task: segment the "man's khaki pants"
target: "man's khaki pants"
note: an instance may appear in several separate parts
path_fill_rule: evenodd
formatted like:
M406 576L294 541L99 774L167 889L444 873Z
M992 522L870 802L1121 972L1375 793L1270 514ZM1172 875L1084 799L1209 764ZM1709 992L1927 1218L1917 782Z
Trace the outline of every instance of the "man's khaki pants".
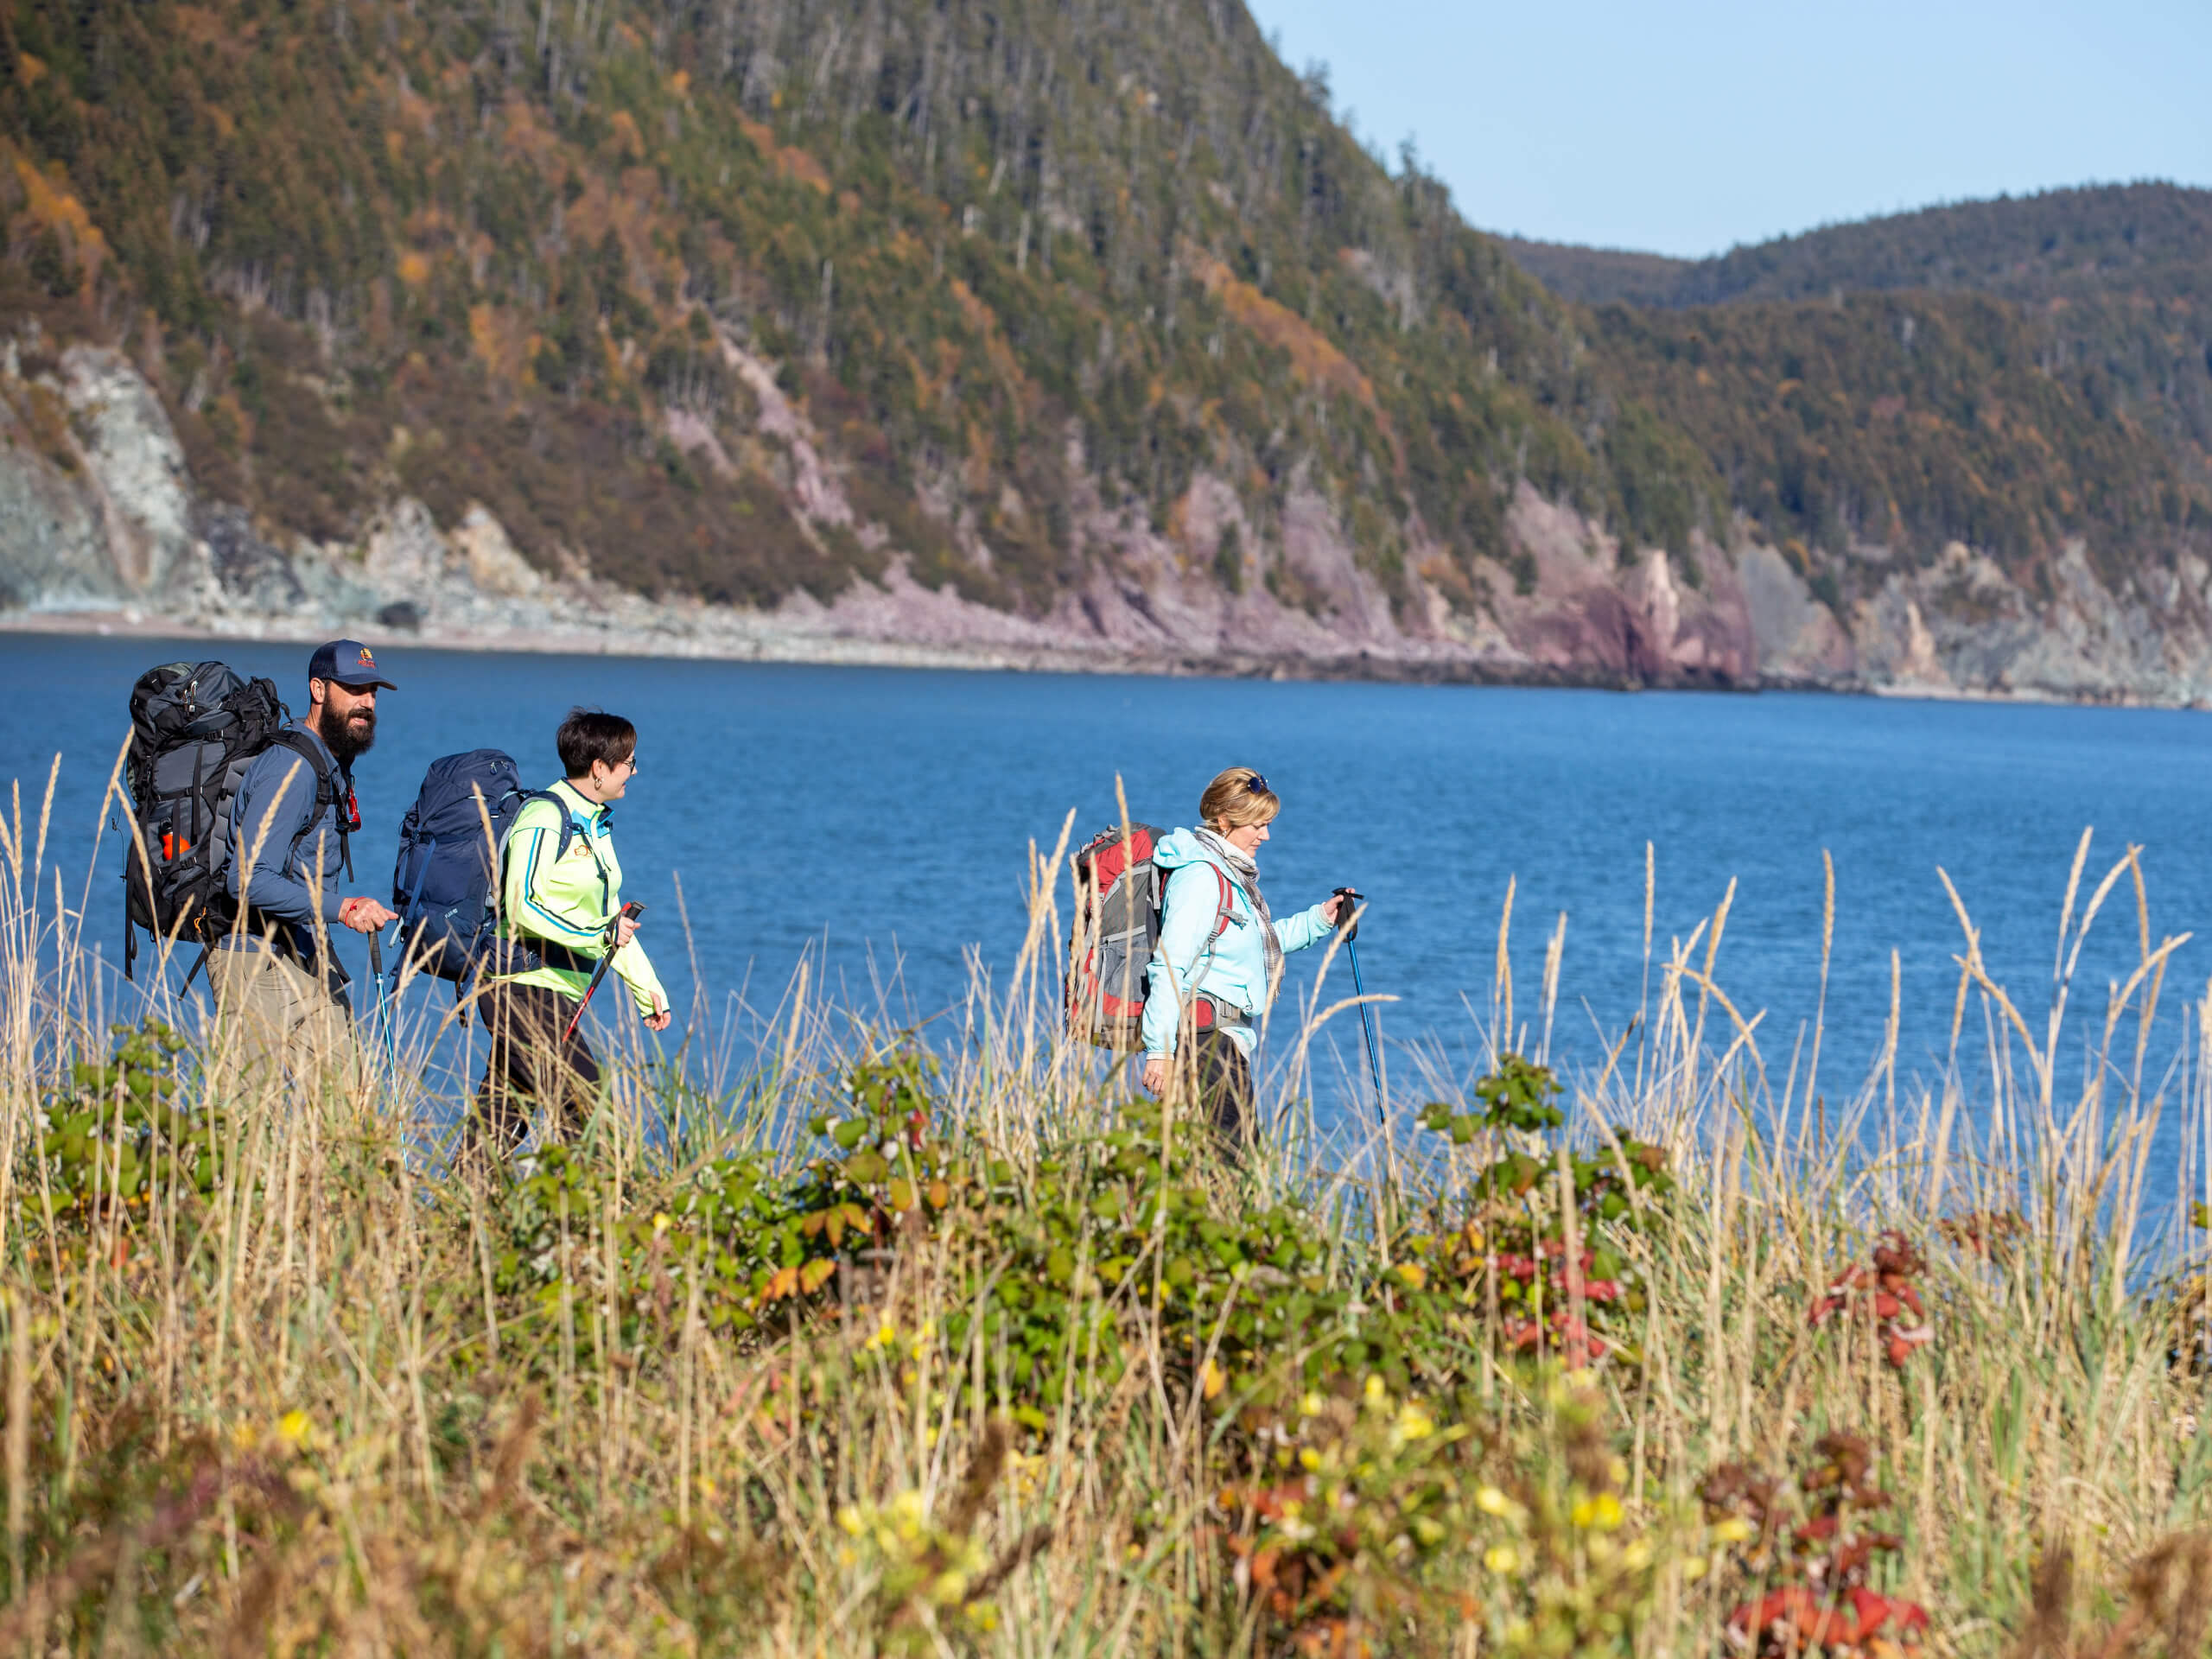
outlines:
M232 1028L243 1068L270 1067L297 1083L320 1077L350 1084L359 1064L353 1020L343 990L331 985L321 972L276 954L258 941L210 950L207 971L221 1020Z

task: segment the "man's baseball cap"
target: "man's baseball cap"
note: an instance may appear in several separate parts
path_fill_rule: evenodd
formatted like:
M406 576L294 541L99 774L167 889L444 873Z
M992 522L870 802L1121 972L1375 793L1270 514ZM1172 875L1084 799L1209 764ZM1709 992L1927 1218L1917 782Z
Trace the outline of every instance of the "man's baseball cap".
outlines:
M398 689L380 671L369 647L353 639L339 639L324 644L312 655L308 670L308 677L334 682L353 690L372 685L389 690Z

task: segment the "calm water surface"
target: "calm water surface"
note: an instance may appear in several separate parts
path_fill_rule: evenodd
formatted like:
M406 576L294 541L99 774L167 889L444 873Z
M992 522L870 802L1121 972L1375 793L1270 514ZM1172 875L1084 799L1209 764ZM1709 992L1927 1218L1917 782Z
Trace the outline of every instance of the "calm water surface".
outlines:
M2140 843L2154 937L2190 931L2169 987L2201 988L2212 969L2211 722L2199 714L1763 695L1738 696L963 673L391 650L381 655L401 689L382 697L379 742L357 771L366 827L355 859L372 891L386 886L398 821L433 756L484 744L509 748L537 782L558 775L550 733L572 703L602 705L639 724L642 771L617 816L629 893L652 906L646 937L682 1009L697 986L716 1007L739 988L770 1005L808 952L854 1004L926 1015L958 1001L971 952L1002 973L1022 938L1021 872L1032 841L1050 848L1071 808L1084 836L1112 818L1117 772L1137 817L1187 823L1204 781L1232 761L1262 768L1287 801L1262 870L1279 913L1353 883L1371 898L1360 954L1368 988L1402 998L1383 1016L1390 1045L1427 1038L1459 1063L1471 1055L1469 1004L1487 1010L1502 902L1516 881L1513 962L1525 1012L1541 976L1545 935L1567 916L1559 1044L1585 1060L1637 1010L1642 970L1645 843L1656 848L1658 949L1697 925L1738 882L1717 976L1741 1007L1770 1010L1761 1038L1777 1072L1818 996L1823 849L1835 860L1837 909L1825 1067L1839 1089L1859 1078L1882 1044L1893 949L1902 961L1904 1066L1927 1068L1946 1039L1961 934L1936 872L1948 868L1982 929L1986 958L2040 1027L2069 862L2084 826L2096 829L2093 872ZM217 655L304 703L305 646L0 635L0 781L18 777L34 801L54 753L63 756L51 845L67 869L83 871L135 675L156 661ZM2075 1008L2085 1015L2136 951L2132 897L2093 933ZM119 945L119 882L104 868L91 901L111 957ZM689 957L677 925L679 876L692 935Z

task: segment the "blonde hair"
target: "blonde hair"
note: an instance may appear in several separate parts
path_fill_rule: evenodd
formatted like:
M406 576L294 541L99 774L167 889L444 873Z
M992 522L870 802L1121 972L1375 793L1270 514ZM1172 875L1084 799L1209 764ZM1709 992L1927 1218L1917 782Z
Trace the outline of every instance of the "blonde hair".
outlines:
M1279 813L1282 804L1256 770L1245 766L1232 766L1216 775L1202 794L1199 804L1200 820L1206 827L1218 829L1224 819L1231 829L1269 823Z

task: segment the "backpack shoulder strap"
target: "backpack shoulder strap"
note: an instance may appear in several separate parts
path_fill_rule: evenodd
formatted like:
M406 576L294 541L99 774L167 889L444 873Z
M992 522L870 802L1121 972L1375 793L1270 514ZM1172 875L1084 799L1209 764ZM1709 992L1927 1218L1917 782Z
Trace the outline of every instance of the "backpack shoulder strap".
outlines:
M290 726L284 726L271 734L264 749L283 747L292 750L306 760L317 781L319 795L326 793L335 798L335 766L327 762L323 747L305 732Z
M1219 885L1217 914L1201 957L1210 957L1230 922L1233 913L1233 888L1229 875L1211 860L1206 864L1215 875Z
M1199 861L1213 874L1218 885L1216 914L1211 929L1200 950L1194 959L1194 967L1209 962L1233 916L1233 885L1229 876L1213 859L1205 856ZM1160 887L1164 901L1166 883L1164 879Z
M281 747L299 754L307 763L316 784L315 808L303 829L293 838L292 851L315 830L323 812L341 804L336 766L327 763L322 747L304 732L286 725L272 734L262 752ZM347 814L333 814L346 880L352 880Z
M543 801L554 808L558 822L558 837L555 861L565 856L569 845L578 834L569 804L554 791L548 789L521 791L521 802L500 848L501 882L504 886L508 845L522 811L534 802ZM584 844L599 875L604 904L611 887L605 867L588 836Z
M551 789L522 791L521 805L517 808L517 816L532 802L543 801L554 809L557 823L558 841L556 845L556 860L564 856L576 833L572 808L565 799Z

